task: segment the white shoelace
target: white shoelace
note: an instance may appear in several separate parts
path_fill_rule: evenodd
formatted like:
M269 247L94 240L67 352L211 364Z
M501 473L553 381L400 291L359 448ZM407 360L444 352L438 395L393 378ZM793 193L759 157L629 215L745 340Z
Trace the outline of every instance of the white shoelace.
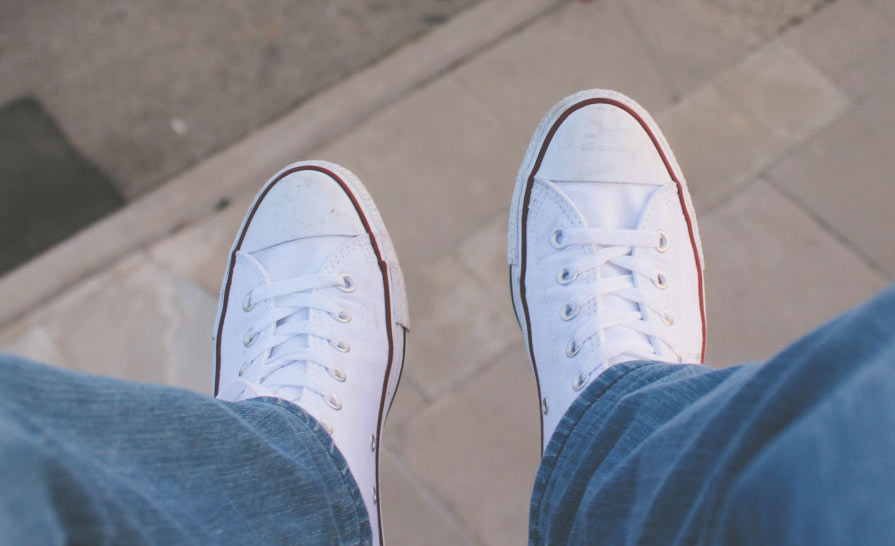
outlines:
M612 361L624 355L633 360L648 360L657 357L656 347L644 341L638 336L630 335L606 342L606 331L611 328L624 327L641 333L673 348L668 340L655 330L645 316L645 312L654 312L667 321L673 320L662 302L640 289L635 282L635 275L660 287L667 283L667 278L646 257L633 257L633 248L661 249L667 242L667 236L663 232L632 229L604 228L572 228L558 227L551 235L551 243L558 251L577 246L594 247L595 253L577 259L561 268L557 273L556 280L570 289L570 295L560 312L562 320L573 321L582 309L592 303L596 304L597 312L587 317L574 332L566 347L566 356L574 359L586 342L597 343L576 377L573 386L577 391L588 383L593 374L608 367ZM606 296L614 296L635 304L639 310L617 311L600 309ZM603 277L603 267L606 263L613 265L626 273ZM540 182L550 185L563 194L551 181L539 178ZM585 274L594 271L593 279L583 279Z
M346 372L339 367L332 365L333 355L330 351L350 352L350 345L330 326L351 321L351 314L341 308L330 298L312 292L317 289L336 287L345 292L353 292L356 287L355 279L345 274L315 274L279 281L253 289L242 302L243 311L250 311L260 302L270 300L275 304L258 316L244 338L243 343L247 349L244 361L238 372L238 377L223 388L222 395L236 401L258 396L274 396L283 398L284 389L292 395L285 398L294 402L305 392L316 394L335 410L341 409L341 401L336 394L327 394L312 381L282 384L269 381L271 374L284 368L302 362L322 368L335 380L342 382L348 378ZM330 325L298 316L313 309L327 313L334 321ZM302 346L297 342L299 336L314 337L327 341L329 345L314 348ZM306 372L302 377L309 378Z

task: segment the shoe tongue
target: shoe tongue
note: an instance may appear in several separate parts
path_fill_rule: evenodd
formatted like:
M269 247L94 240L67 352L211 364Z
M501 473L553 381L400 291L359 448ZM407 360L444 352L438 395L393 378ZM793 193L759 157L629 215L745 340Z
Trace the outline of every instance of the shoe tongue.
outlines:
M645 208L651 197L657 190L657 186L604 182L592 182L567 181L555 183L574 204L589 227L637 229ZM617 326L604 330L606 343L625 340L651 345L649 337L639 331L623 326ZM602 309L624 312L629 311L639 311L639 307L636 303L612 294L602 297ZM630 275L632 272L607 262L600 270L603 278L619 275ZM625 354L611 360L610 365L638 358L637 355Z
M352 237L344 236L322 236L294 240L254 252L252 256L262 263L272 283L297 277L318 274L329 259ZM289 385L300 385L306 382L309 364L305 361L297 361L270 374L265 381L270 384ZM286 342L271 349L268 359L273 359L279 355L296 349L309 347L308 335L296 335ZM310 311L302 309L278 322L277 326L287 326L294 323L308 321ZM281 388L283 397L298 402L304 395L302 386Z

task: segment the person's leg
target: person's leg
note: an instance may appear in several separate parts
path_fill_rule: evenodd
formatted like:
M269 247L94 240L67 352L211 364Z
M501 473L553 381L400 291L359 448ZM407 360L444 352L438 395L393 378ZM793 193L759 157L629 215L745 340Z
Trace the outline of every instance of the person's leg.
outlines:
M236 403L221 402L185 390L127 382L61 370L9 356L1 356L0 369L0 544L149 544L166 546L180 544L295 544L364 544L370 542L371 528L361 495L344 459L324 429L299 407L278 399L257 399Z
M767 362L722 369L643 362L622 364L606 371L578 397L560 421L543 458L532 495L530 539L533 544L596 543L627 544L895 544L895 406L895 336L895 288L812 333Z

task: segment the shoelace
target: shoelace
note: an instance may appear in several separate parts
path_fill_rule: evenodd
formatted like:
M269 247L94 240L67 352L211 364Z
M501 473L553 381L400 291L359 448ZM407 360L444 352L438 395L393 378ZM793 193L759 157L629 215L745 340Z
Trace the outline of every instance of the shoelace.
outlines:
M645 316L645 312L655 312L667 322L674 320L661 301L638 287L635 275L639 276L661 288L665 288L668 281L664 273L656 268L647 258L632 256L634 247L667 250L667 236L664 232L613 228L571 228L559 227L551 233L551 245L559 251L570 247L587 246L596 248L593 254L577 259L561 268L556 275L557 282L570 287L572 293L560 312L562 320L575 320L581 309L592 303L596 304L598 312L586 318L576 330L566 346L566 356L573 359L587 342L598 342L586 364L580 369L574 380L573 389L579 390L588 383L594 373L606 368L613 359L626 355L634 359L651 359L657 356L656 347L632 336L607 342L605 334L608 329L621 326L634 330L673 348L668 340L655 330ZM603 299L610 294L636 304L640 310L614 311L600 309ZM611 264L628 273L603 278L602 267ZM561 196L565 194L551 181L538 177L539 181L553 187ZM586 282L581 276L594 271L594 279Z
M279 384L266 381L276 371L299 362L323 368L335 380L342 382L347 381L347 374L341 367L332 365L332 354L318 348L296 346L295 341L298 336L316 337L327 341L331 348L341 352L350 352L350 346L334 329L322 322L299 319L296 315L305 311L317 310L325 312L334 320L333 324L350 322L351 316L348 311L339 307L332 299L312 292L317 289L336 287L345 292L354 292L357 282L348 274L314 274L280 281L256 288L247 294L242 303L243 311L250 312L259 302L271 300L276 304L257 317L252 326L245 334L243 343L247 350L244 361L238 372L238 377L224 387L223 392L228 398L237 401L257 396L270 396L283 397L281 389L289 387L319 395L332 409L339 410L342 404L337 395L324 393L314 382ZM291 397L290 402L298 399L297 395ZM262 358L270 352L269 359Z

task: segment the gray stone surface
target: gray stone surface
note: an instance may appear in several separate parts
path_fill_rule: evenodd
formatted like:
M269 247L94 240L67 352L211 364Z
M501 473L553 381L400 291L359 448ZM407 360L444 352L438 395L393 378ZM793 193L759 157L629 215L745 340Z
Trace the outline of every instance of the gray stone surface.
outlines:
M713 82L687 98L660 117L660 122L680 162L697 206L711 207L780 157L794 145L804 140L839 115L847 108L849 101L832 83L799 55L777 41L773 41L754 52L740 63L721 73Z
M891 279L895 279L895 247L891 222L895 205L895 156L892 152L892 136L895 129L895 110L891 107L895 99L895 88L890 92L879 95L861 104L783 161L770 172L771 179L782 187L793 199L806 207L833 231L858 250L865 260L884 272Z
M394 454L387 451L382 454L381 463L381 493L386 543L390 545L424 546L473 544L470 537L455 520L432 496L404 466L403 462Z
M519 342L503 352L498 362L484 370L476 378L436 402L406 426L400 453L405 459L411 471L437 495L480 543L497 545L524 544L527 538L528 503L539 456L538 407L536 390L527 356Z
M213 374L213 356L211 338L211 328L216 310L216 300L191 283L170 274L149 262L141 253L124 260L113 269L81 283L57 302L39 320L66 358L67 364L73 369L128 379L175 385L210 394Z
M412 311L412 332L407 342L406 374L431 398L436 397L494 360L511 344L519 342L518 326L512 314L510 301L501 294L490 293L464 269L454 257L448 255L435 262L420 278L408 283L410 304Z
M881 68L893 65L880 58L895 46L895 25L871 7L863 0L839 0L830 4L804 23L788 31L783 37L784 41L796 50L855 97L865 98L877 77L892 78L892 71ZM884 0L879 5L895 6L895 2Z
M721 366L768 358L805 333L836 315L868 298L884 286L883 279L850 250L784 195L765 182L758 180L749 185L746 189L701 219L700 224L706 259L706 293L708 321L707 364Z
M213 3L78 1L33 2L28 0L9 0L0 7L0 104L24 95L36 95L47 107L76 145L108 173L126 196L133 198L266 123L302 101L438 23L476 0L316 0L312 1L262 0L249 3L233 0Z
M660 68L669 89L675 97L683 97L702 86L721 70L735 63L757 45L772 37L783 28L795 24L822 4L825 0L751 0L747 2L720 2L712 0L629 0L620 2L634 25L638 36L646 46Z

